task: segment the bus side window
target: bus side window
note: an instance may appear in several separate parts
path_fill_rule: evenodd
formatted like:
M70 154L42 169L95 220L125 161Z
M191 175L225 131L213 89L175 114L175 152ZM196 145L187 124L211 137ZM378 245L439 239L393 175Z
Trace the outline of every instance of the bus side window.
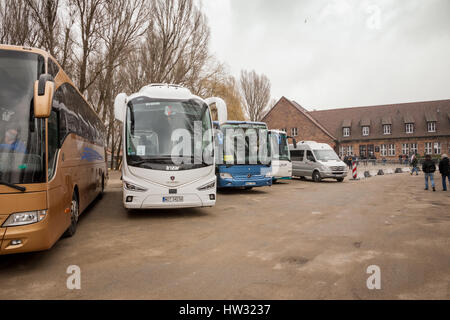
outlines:
M304 152L305 154L304 150L300 150L299 153L299 161L304 161Z
M52 78L55 78L59 71L59 67L57 65L51 58L48 58L48 67L47 65L48 72L46 72L54 77Z
M56 111L52 110L50 117L48 119L48 180L50 181L53 177L55 172L58 147L59 147L59 140L58 115Z

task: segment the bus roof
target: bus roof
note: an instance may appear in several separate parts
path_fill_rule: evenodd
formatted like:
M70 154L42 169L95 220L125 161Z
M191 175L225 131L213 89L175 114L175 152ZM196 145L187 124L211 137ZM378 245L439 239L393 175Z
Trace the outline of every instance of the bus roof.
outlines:
M264 122L260 122L248 121L227 121L223 124L251 124L264 125L268 125Z

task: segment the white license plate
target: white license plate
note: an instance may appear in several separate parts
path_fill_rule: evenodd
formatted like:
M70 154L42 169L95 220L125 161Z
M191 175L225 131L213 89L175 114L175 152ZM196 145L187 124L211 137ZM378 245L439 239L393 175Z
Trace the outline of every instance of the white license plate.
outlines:
M183 196L166 196L168 197L163 197L163 202L168 203L177 203L182 202L184 201Z
M256 185L256 183L254 182L247 182L246 185Z

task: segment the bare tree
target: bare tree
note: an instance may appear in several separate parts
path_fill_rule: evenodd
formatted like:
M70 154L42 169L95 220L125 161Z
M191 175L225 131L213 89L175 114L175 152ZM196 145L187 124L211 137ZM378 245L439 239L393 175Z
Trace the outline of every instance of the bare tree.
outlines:
M243 100L244 105L247 115L251 121L260 121L265 114L271 95L271 87L270 80L263 74L259 75L253 70L249 72L245 70L241 71L240 81Z
M76 57L78 86L80 92L84 93L96 80L101 72L101 64L94 64L92 56L93 55L98 53L98 48L101 44L101 39L100 34L103 27L103 13L102 6L105 0L68 0L68 6L75 17L79 31L80 37L77 43L81 50L80 58Z
M25 0L2 0L0 3L0 43L24 46L36 46L38 39L37 37L38 33L34 25L31 15L31 10Z

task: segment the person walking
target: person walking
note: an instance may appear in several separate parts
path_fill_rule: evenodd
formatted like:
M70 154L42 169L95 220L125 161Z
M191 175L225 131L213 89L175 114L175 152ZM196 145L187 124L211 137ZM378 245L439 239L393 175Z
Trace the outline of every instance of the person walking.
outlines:
M434 174L435 170L436 172L436 167L434 161L432 160L430 155L425 155L425 160L422 166L422 169L425 175L425 190L426 190L430 189L429 188L428 178L431 182L431 184L434 192L435 191Z
M442 178L442 181L443 191L447 191L446 179L448 179L450 185L450 171L449 162L450 162L447 154L443 154L442 157L442 158L439 163L439 170L441 174Z
M417 176L419 171L418 165L418 162L417 155L415 154L413 154L411 158L411 164L412 168L411 173L412 176L415 171Z

